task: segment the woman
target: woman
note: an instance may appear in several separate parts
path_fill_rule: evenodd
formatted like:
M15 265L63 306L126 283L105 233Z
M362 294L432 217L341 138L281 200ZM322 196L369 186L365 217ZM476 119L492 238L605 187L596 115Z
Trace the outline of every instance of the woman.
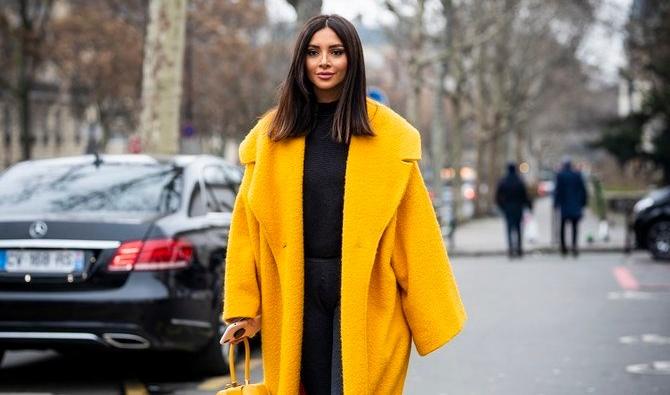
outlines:
M433 209L419 169L420 135L412 126L388 108L365 97L366 84L362 45L353 25L338 15L321 15L309 20L297 38L290 69L281 91L277 108L263 117L242 142L239 153L246 170L233 212L226 262L224 301L224 318L227 323L261 316L262 350L265 383L273 394L298 394L303 388L308 395L331 394L401 394L406 374L412 338L421 356L442 346L460 331L466 318Z

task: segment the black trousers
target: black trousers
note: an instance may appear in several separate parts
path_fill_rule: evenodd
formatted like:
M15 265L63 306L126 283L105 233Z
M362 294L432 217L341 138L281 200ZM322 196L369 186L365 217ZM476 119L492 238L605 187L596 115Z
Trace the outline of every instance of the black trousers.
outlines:
M569 222L571 223L572 231L572 251L575 256L578 252L578 226L580 219L578 218L570 218L562 217L561 220L560 232L561 252L564 254L566 254L568 250L566 243L565 237L565 233L566 223Z
M522 238L521 219L521 215L506 215L507 234L508 244L508 256L520 256L523 254L522 245Z
M303 337L302 345L301 378L303 384L308 395L341 395L343 391L340 328L341 311L340 306L341 258L313 258L305 257Z

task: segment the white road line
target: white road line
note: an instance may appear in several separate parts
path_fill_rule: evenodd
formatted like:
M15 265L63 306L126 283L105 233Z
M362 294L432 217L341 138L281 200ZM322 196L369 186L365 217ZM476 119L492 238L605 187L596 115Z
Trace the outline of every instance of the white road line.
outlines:
M654 361L650 363L645 363L630 365L626 366L626 371L630 373L636 374L659 375L670 375L670 361Z
M627 336L623 336L619 338L620 343L627 344L642 343L658 345L670 345L670 337L656 334L644 334L640 336L631 335Z

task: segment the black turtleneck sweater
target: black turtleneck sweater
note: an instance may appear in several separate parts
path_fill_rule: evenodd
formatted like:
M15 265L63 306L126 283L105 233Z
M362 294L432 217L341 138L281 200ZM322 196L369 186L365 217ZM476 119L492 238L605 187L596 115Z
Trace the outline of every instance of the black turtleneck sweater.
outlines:
M318 103L317 123L315 128L306 135L303 181L303 204L304 244L305 256L315 258L341 257L344 182L348 149L348 144L335 142L330 135L337 103Z

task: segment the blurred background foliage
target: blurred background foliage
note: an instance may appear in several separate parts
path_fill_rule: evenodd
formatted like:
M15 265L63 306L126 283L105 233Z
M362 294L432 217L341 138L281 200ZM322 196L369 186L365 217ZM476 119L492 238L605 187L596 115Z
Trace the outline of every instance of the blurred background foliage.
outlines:
M661 0L632 0L623 7L628 21L620 27L600 11L621 3L601 0L372 0L383 17L376 23L363 23L363 16L352 18L364 43L369 85L384 91L392 108L404 115L423 133L425 174L433 188L446 181L457 190L469 182L474 186L474 213L483 214L493 211L492 191L508 160L524 164L525 176L533 184L549 178L563 156L569 153L581 169L602 179L604 187L641 188L670 181L669 82L669 3ZM0 168L19 160L96 151L125 152L137 131L141 106L144 52L149 0L11 0L0 2ZM292 0L285 5L295 10L295 18L278 18L264 0L189 0L187 13L180 129L191 143L188 153L205 152L227 156L260 116L274 105L278 86L287 72L295 32L300 23L323 8L322 1ZM626 65L608 76L597 63L585 61L593 50L592 35L596 28L625 38ZM457 212L462 198L456 193L454 204Z

